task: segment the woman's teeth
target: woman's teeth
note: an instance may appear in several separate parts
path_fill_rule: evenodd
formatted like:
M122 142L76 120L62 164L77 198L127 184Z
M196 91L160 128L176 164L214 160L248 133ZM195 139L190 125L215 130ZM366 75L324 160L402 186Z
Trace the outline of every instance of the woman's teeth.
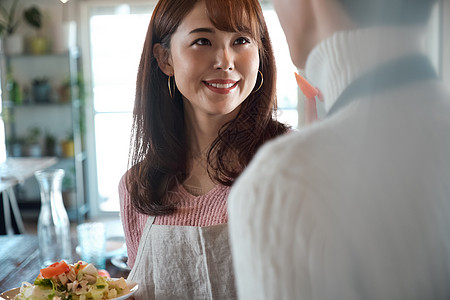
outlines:
M221 84L217 83L208 83L208 85L209 85L216 88L230 88L235 84L233 83Z

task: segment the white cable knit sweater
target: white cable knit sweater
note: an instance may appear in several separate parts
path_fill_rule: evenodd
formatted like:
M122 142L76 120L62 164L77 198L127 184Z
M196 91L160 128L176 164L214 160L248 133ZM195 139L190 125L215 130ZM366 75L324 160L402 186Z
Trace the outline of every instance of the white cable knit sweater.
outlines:
M369 99L359 99L333 115L301 132L281 137L263 147L229 193L229 226L239 299L346 299L450 299L450 95L438 82L427 80L381 92ZM397 30L370 29L350 32L339 32L317 46L309 56L306 66L306 77L323 91L327 111L350 82L374 66L402 55L420 52L419 43L407 38L408 33Z

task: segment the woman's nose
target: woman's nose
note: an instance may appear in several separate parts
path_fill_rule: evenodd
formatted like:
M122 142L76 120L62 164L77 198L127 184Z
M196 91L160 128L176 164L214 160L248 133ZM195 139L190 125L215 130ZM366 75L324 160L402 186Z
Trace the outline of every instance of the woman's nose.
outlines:
M229 48L223 47L225 48L218 49L216 53L216 57L214 65L215 70L216 69L229 70L233 70L234 68L234 64L233 55Z

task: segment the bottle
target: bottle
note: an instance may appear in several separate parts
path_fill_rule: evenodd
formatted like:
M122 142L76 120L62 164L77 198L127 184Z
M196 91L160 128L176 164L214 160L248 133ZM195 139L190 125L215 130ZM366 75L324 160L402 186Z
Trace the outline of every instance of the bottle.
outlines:
M41 208L38 220L38 227L37 225L41 265L43 268L55 262L64 260L68 263L72 263L72 257L69 219L63 203L61 190L62 186L62 182L65 172L61 169L36 171L35 176L39 184L41 197Z
M8 92L8 100L12 101L13 103L17 105L21 105L23 100L22 96L22 92L20 87L17 81L15 80L10 72L9 71L6 77L6 88Z

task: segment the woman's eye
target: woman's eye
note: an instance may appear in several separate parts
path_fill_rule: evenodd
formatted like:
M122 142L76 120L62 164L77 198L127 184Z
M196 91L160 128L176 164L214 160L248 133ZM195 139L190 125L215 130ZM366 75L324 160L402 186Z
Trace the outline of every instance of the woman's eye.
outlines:
M237 39L236 39L234 43L235 45L242 44L250 43L250 40L248 38L241 37Z
M195 40L193 44L200 45L211 45L211 43L208 39L204 38L200 38L200 39Z

